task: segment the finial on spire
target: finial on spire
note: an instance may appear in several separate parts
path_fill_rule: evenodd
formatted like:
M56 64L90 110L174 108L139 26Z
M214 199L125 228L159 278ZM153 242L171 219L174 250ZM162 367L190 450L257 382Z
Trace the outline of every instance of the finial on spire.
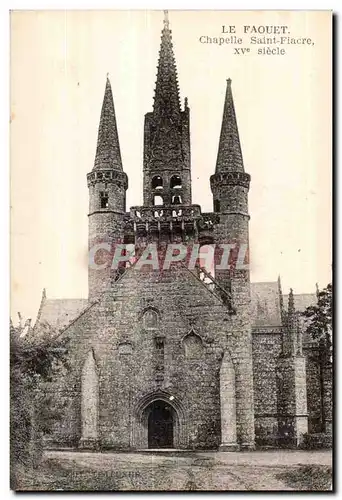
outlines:
M164 25L166 29L169 29L169 25L168 10L164 10Z
M227 78L229 79L226 79L228 85L231 85L231 81L232 82L231 78Z

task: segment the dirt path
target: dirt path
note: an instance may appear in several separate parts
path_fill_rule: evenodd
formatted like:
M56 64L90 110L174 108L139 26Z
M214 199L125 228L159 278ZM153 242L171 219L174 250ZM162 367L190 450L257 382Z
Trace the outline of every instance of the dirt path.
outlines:
M298 484L293 484L285 478L287 472L296 475L304 467L328 467L331 463L331 453L327 451L308 452L304 451L281 451L238 453L192 453L186 452L177 454L123 453L97 453L62 451L47 451L42 465L31 480L31 488L38 490L103 490L192 490L261 491L298 490Z

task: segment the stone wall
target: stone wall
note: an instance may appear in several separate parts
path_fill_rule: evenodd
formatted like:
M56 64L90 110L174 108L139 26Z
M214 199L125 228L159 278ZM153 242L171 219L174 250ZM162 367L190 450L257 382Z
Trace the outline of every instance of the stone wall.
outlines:
M268 438L273 439L278 430L278 397L277 374L277 359L281 352L281 333L276 331L274 332L270 331L269 334L265 329L258 332L253 332L253 367L254 389L255 422L256 438L264 440Z
M172 396L179 407L178 415L183 434L181 447L200 448L216 448L220 443L220 403L219 372L223 348L231 336L232 321L221 301L207 290L206 286L187 270L180 268L161 273L146 273L129 270L101 300L88 308L65 332L71 338L70 353L71 370L60 389L70 395L69 410L52 439L66 444L78 441L82 438L80 385L82 368L92 348L99 380L99 424L98 433L101 446L117 448L131 448L139 445L137 437L143 416L140 402L160 393ZM157 311L158 321L155 327L145 326L144 311L152 310ZM159 341L163 341L164 356L162 361L157 351ZM186 340L196 336L196 342Z

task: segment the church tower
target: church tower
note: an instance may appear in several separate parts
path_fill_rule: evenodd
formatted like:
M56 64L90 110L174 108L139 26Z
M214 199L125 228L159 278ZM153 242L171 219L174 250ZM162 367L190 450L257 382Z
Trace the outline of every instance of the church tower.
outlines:
M113 244L123 242L123 229L126 200L126 191L128 187L127 175L123 171L112 91L110 81L107 77L99 127L96 153L93 171L86 175L89 191L89 250L88 279L89 299L95 298L98 294L107 289L115 278L117 272L111 269L111 259Z
M190 121L189 110L186 98L183 112L181 109L176 66L167 12L165 10L164 27L162 32L154 100L153 111L145 115L144 134L144 206L161 205L191 205L190 141L189 122Z
M174 446L199 448L244 449L254 448L254 419L250 285L248 262L248 194L250 177L244 170L230 79L227 84L221 133L215 174L210 179L214 202L214 212L203 213L200 206L192 203L190 153L190 111L186 100L181 109L177 74L167 11L165 13L161 38L153 110L145 115L144 131L143 184L143 205L131 207L126 213L125 200L128 180L123 170L111 86L108 78L102 108L94 168L88 175L89 201L89 298L104 301L102 306L93 302L94 356L89 354L89 367L93 368L102 344L98 343L98 331L113 349L102 353L113 371L107 378L106 395L111 394L111 410L118 423L117 415L121 415L120 432L105 433L103 438L118 446L147 448L146 413L157 411L153 405L157 399L162 406L173 401ZM237 246L232 252L236 265L229 268L229 262L215 262L215 272L208 272L208 267L202 265L201 246L209 246L211 251L225 245ZM125 266L118 281L118 271L108 264L113 260L113 247L118 243L128 244L135 248L135 264ZM136 408L130 430L126 427L134 404ZM123 359L127 367L131 359L129 376L124 376ZM158 256L154 258L152 249L158 247ZM97 306L101 309L95 320Z

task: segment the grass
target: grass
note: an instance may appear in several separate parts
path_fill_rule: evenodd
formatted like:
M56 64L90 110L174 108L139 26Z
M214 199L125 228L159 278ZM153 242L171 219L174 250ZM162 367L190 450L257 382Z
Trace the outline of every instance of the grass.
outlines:
M297 491L332 491L332 468L328 466L318 465L307 465L303 466L298 466L287 471L277 475L277 478Z

